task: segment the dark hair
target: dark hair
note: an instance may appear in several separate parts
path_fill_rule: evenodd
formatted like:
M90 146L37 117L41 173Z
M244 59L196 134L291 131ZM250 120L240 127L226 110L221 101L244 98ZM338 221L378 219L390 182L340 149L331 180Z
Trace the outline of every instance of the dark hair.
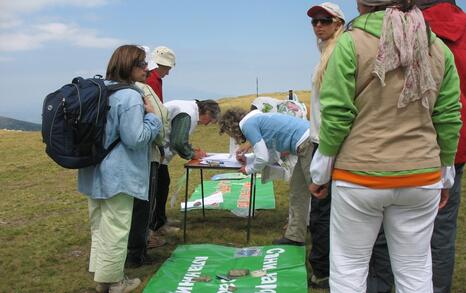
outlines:
M220 108L217 102L209 99L210 100L195 100L197 104L199 110L199 114L202 115L207 114L213 119L216 121L219 119L220 113Z
M220 119L219 123L220 127L220 134L225 133L231 137L239 144L243 143L247 140L241 131L239 126L239 122L246 116L247 112L241 108L236 107L229 109L224 113Z
M410 11L415 6L416 2L416 0L394 0L393 3L385 5L377 6L373 6L371 12L374 12L384 10L388 8L389 7L398 7L398 9L404 12Z
M117 48L112 55L107 66L106 79L126 83L130 83L134 82L131 77L132 70L135 65L140 61L145 61L145 51L141 48L135 45L124 45Z
M442 3L450 3L456 6L456 1L454 0L416 0L416 6L418 6L421 10L426 9L437 4Z

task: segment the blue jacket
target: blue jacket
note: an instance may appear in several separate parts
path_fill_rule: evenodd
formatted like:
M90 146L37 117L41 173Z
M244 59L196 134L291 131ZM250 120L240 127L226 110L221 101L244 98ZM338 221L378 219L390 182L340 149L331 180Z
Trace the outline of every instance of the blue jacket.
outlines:
M309 128L309 121L297 118L292 116L279 113L263 113L257 110L249 113L240 123L240 127L242 132L246 138L251 144L253 146L263 139L268 149L274 149L280 152L289 152L292 154L297 154L297 144L298 142Z
M305 138L309 136L309 121L284 114L276 113L263 113L258 110L254 110L249 113L240 121L239 126L243 134L253 147L254 155L254 161L246 166L246 173L250 174L260 172L266 165L275 162L276 152L288 152L294 155L297 154L298 145L303 142Z
M148 196L148 191L150 160L150 144L155 138L162 126L160 119L152 113L145 114L144 104L140 94L136 91L131 89L125 89L116 92L110 96L110 109L107 116L105 140L106 148L116 139L120 137L121 141L100 164L80 169L78 175L78 190L93 199L108 199L120 193L124 193L140 199L147 200Z

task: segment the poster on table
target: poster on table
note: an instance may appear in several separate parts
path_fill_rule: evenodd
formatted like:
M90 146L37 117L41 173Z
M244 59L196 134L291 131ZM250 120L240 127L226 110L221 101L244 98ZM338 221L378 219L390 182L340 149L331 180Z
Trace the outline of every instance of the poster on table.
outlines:
M305 263L306 252L304 247L285 245L278 245L238 248L209 244L199 244L197 245L182 245L177 248L149 281L143 292L148 293L223 293L231 292L240 293L249 293L253 292L262 293L303 293L308 292L307 283L307 275Z
M221 209L231 211L239 216L247 216L247 212L249 208L250 192L250 187L251 181L249 177L240 179L204 180L204 203L205 209ZM256 180L256 184L255 209L275 209L275 196L272 182L262 184L260 180ZM201 185L199 184L189 199L187 204L188 210L197 209L202 209ZM184 210L184 202L181 202L181 209ZM241 211L245 211L245 213L241 213Z

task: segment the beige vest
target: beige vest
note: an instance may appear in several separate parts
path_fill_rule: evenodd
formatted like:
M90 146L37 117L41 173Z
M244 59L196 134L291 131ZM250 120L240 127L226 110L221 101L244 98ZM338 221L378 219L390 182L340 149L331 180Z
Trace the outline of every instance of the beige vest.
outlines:
M159 98L150 86L144 83L136 82L136 86L142 91L145 97L148 97L155 111L155 115L161 119L162 123L162 127L159 133L153 142L151 148L151 162L160 162L161 158L161 154L159 150L159 146L163 146L165 138L168 134L170 130L170 126L168 116L168 111Z
M379 39L374 36L359 29L354 29L351 33L355 46L357 63L355 103L358 113L353 123L350 133L344 142L337 157L335 168L356 171L398 171L440 167L440 149L436 140L437 135L432 120L432 113L444 75L445 66L443 47L437 38L431 48L432 75L437 85L436 97L429 100L429 110L423 107L420 100L414 102L403 108L397 108L397 103L404 84L404 76L403 69L397 69L386 74L385 87L381 87L381 82L372 74L374 61L378 48Z

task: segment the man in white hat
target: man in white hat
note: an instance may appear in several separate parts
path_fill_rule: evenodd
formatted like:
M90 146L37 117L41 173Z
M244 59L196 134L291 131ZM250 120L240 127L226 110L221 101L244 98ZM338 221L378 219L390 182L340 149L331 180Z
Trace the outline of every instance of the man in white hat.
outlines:
M175 54L172 50L167 47L163 46L159 46L153 50L153 51L150 55L148 64L149 74L146 83L151 86L161 101L163 102L162 80L165 76L169 75L170 70L175 66L176 62L176 58Z
M146 82L154 91L163 104L163 100L162 79L169 74L170 70L175 67L176 61L176 57L174 51L165 46L158 46L148 55L148 65L149 73ZM157 169L157 180L155 194L155 206L151 206L149 229L155 230L156 223L161 221L166 222L165 207L168 196L169 176L167 164L160 164ZM148 243L148 249L161 246L166 243L165 239L159 235L157 236L150 232L151 237ZM170 229L170 226L165 229L175 232L180 229L178 228ZM160 149L161 155L162 157L166 156L162 147Z

